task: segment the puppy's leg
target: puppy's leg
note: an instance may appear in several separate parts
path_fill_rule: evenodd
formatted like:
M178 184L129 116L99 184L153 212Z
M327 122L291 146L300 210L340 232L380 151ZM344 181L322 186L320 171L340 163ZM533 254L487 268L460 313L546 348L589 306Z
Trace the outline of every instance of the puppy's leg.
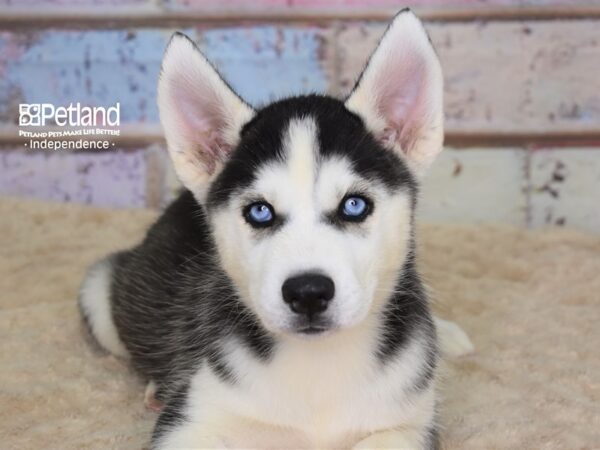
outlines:
M431 447L426 446L426 438L418 430L406 428L407 429L389 430L375 433L357 443L353 448L355 450L368 450L391 449L398 450L402 449L419 450L430 450Z
M111 298L111 288L113 273L114 258L110 256L97 262L89 268L80 289L79 306L83 319L92 335L100 346L107 351L117 356L128 357L128 353L118 334L112 315Z
M434 319L441 351L443 355L451 358L461 356L472 353L474 351L474 347L467 334L454 322L444 320L434 316Z
M176 421L172 425L165 429L153 438L152 450L197 449L221 449L230 448L275 449L279 450L288 449L310 448L307 442L303 442L301 438L286 430L281 430L276 427L232 415L221 415L202 422L185 419Z
M167 402L158 419L154 432L151 446L152 450L191 449L206 449L210 448L221 449L227 448L268 449L303 449L311 448L310 444L301 433L290 429L278 427L237 415L229 412L216 405L210 406L190 400L189 396L179 393L172 401Z
M158 439L153 439L151 450L158 450L195 449L224 449L228 448L223 440L219 436L210 434L210 431L201 429L197 424L193 424L189 422L182 422L175 425L167 431Z
M147 385L144 395L144 404L147 409L157 412L160 412L164 406L162 402L157 399L156 396L157 387L155 381L150 381Z
M152 450L159 450L191 448L226 448L225 444L220 438L216 430L210 430L205 426L199 425L195 420L190 420L189 395L188 387L184 386L178 392L174 394L162 409L155 426L152 438L151 447Z

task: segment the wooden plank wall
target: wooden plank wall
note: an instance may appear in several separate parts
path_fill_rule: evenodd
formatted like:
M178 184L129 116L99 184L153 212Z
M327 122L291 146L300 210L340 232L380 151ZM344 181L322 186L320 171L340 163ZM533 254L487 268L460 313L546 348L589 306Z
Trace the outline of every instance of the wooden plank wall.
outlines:
M252 103L259 104L293 93L318 91L340 96L346 94L395 10L407 3L423 16L445 70L446 149L424 182L421 209L422 218L433 221L503 222L525 226L570 225L600 233L600 1L516 0L426 0L406 2L387 0L267 0L252 1L184 0L151 1L137 0L0 0L0 193L118 207L161 206L167 202L177 184L165 156L155 103L155 88L162 51L171 33L179 28L195 39L236 89ZM31 152L17 138L18 104L47 102L62 105L77 101L95 106L121 102L122 137L116 140L117 147L104 153Z

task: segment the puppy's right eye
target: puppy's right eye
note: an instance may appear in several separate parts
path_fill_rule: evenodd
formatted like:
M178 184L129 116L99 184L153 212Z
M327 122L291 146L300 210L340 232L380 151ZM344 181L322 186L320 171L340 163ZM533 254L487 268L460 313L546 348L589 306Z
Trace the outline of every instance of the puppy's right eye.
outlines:
M275 214L272 206L266 202L256 202L249 205L244 208L244 216L247 222L252 226L256 228L261 228L270 226L273 222L275 217Z

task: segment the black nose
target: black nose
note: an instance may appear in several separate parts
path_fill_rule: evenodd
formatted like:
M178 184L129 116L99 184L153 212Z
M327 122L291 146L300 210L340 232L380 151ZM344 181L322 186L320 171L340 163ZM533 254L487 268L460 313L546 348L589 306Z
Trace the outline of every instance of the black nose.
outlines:
M313 273L307 273L287 279L282 286L282 294L285 302L289 305L293 312L300 314L306 314L310 318L326 310L330 300L334 297L335 287L333 280L326 276Z

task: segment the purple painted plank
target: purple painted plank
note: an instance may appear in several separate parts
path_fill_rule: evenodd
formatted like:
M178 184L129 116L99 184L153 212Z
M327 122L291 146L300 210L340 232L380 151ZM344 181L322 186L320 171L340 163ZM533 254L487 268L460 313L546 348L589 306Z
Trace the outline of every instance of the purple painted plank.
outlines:
M0 150L0 194L7 195L29 197L47 200L82 203L110 207L145 207L146 177L145 150L122 151L118 150L99 153L73 153L56 151L32 152L22 149L6 150Z

